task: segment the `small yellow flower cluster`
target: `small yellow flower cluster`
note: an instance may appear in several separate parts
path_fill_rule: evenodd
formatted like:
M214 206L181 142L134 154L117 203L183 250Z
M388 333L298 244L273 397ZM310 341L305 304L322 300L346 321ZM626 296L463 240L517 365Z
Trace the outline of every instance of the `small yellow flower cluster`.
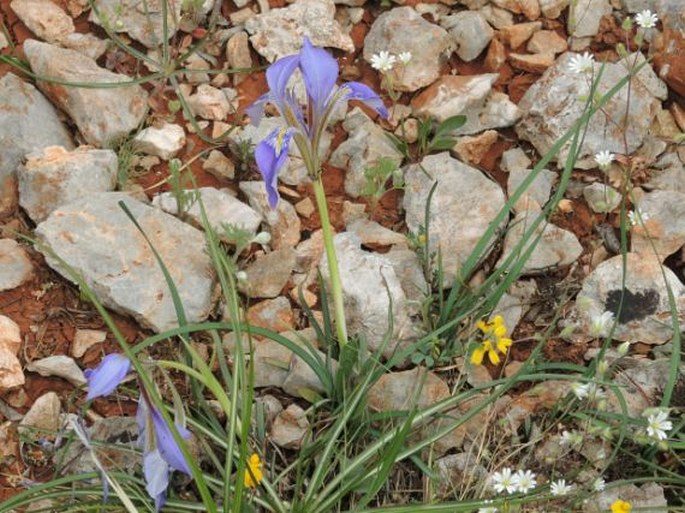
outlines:
M507 329L504 324L504 320L501 315L497 315L491 322L479 321L475 324L485 336L481 345L474 350L470 358L471 363L475 365L481 365L486 352L490 361L494 365L500 364L500 357L498 353L506 354L507 350L512 344L512 340L505 337L507 333Z
M632 509L632 506L630 502L624 501L620 499L611 504L611 513L630 513Z
M248 469L246 469L244 477L244 486L248 488L256 488L258 484L262 481L263 477L262 468L263 465L260 458L257 454L252 454L248 462Z

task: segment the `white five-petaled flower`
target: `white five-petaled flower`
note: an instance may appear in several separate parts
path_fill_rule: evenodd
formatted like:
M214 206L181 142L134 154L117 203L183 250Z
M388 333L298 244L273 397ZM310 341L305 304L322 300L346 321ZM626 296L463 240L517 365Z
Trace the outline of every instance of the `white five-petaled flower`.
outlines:
M605 480L601 477L599 477L593 482L592 487L595 492L600 492L604 490L606 486Z
M648 8L642 11L635 15L635 21L641 28L646 29L655 27L658 20L658 16L654 13L652 13Z
M604 311L602 314L593 316L591 320L589 331L589 335L593 337L603 337L608 335L612 324L614 320L614 316L612 312L608 311Z
M535 474L529 470L518 470L512 479L512 482L516 488L517 492L526 493L536 487L536 483Z
M578 399L588 399L592 401L602 399L606 395L604 391L594 382L590 382L582 384L576 382L571 384L571 389Z
M375 69L379 71L383 72L391 70L397 59L394 55L391 54L387 51L382 51L377 54L372 55L371 60L371 66Z
M643 212L638 208L638 209L629 212L628 215L629 221L632 226L636 226L640 221L640 218L644 224L650 217L647 213Z
M498 493L501 493L505 491L510 494L515 492L517 490L517 486L513 482L514 475L512 474L512 470L508 467L506 467L500 471L496 472L492 475L492 481L494 490Z
M577 73L585 73L592 72L594 67L594 56L588 52L583 53L582 55L578 54L573 56L569 64L569 68L572 72Z
M560 479L552 482L551 487L551 494L555 496L564 496L569 494L572 490L573 486L566 483L565 479Z
M668 412L664 411L660 411L649 415L647 421L648 424L647 429L647 435L660 441L667 439L667 432L673 428L672 423L668 419Z
M406 52L401 52L397 57L400 62L404 65L406 65L411 61L412 57L412 56L411 52L405 51Z
M606 169L615 159L615 155L606 150L597 153L594 158L598 166L602 169Z

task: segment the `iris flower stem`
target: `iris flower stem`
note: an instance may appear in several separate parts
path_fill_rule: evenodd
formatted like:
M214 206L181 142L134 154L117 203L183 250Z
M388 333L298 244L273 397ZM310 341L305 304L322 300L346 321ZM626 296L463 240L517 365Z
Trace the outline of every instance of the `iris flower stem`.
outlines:
M337 258L333 240L333 232L330 220L326 196L321 177L319 173L319 177L313 182L314 191L321 222L324 247L326 254L330 277L332 298L333 298L336 329L340 348L344 347L347 343L347 336L345 312L344 308L342 288Z

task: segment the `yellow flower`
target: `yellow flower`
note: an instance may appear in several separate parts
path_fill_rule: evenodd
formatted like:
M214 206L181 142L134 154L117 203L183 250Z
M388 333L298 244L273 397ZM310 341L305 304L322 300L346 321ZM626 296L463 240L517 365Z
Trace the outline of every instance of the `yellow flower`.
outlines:
M475 349L471 355L470 360L473 365L481 365L486 353L490 362L494 365L498 365L501 360L498 353L506 354L507 350L512 344L512 339L504 337L507 333L507 329L504 324L504 320L501 315L497 315L491 322L477 321L476 326L484 335L484 339L480 346Z
M612 513L630 513L632 509L632 506L630 502L624 501L620 499L612 503L611 508Z
M245 472L244 479L244 486L250 488L256 488L263 478L263 474L261 469L263 465L258 455L256 454L252 454L248 462L248 467Z

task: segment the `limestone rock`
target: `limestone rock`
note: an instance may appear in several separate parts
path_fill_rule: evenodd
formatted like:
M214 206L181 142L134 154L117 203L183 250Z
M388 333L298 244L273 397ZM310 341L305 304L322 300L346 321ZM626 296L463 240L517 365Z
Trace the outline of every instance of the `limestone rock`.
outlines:
M548 69L555 61L554 53L550 52L544 52L546 53L524 54L513 53L509 54L509 62L514 68L533 73L541 73Z
M639 359L635 361L635 366L623 369L613 378L619 389L621 395L620 399L613 388L607 387L607 398L608 410L617 413L623 413L622 403L625 402L627 414L635 418L641 416L645 409L658 406L664 390L667 385L670 371L670 363L668 358L661 358L654 360ZM683 381L682 372L677 386L679 387Z
M159 332L176 327L178 323L172 299L164 277L146 241L121 208L119 202L126 205L160 254L173 279L183 304L188 322L202 322L211 312L214 275L210 260L205 251L205 240L202 232L161 211L133 199L123 193L98 193L57 209L35 229L37 238L49 247L81 276L103 304L121 313L132 315L143 325ZM70 275L49 255L45 255L48 264L69 279Z
M523 212L527 210L531 210L538 211L542 209L550 198L552 187L557 177L556 173L546 169L542 169L519 199L514 206L515 212ZM507 193L510 199L513 195L532 171L533 170L514 168L509 174L507 185Z
M33 266L25 248L12 239L0 239L0 291L9 290L18 287L30 279L33 275Z
M283 390L290 395L296 397L311 398L311 392L322 394L326 392L326 389L318 376L309 364L297 354L293 354L288 374L283 382ZM338 367L337 362L329 357L324 353L318 350L310 350L317 359L326 364L332 376L335 376Z
M347 224L346 228L348 232L354 233L361 241L363 245L383 245L387 246L395 244L406 244L406 237L402 234L396 232L384 227L378 223L367 219L357 219Z
M288 299L283 296L279 296L273 299L267 299L249 308L248 313L248 321L251 325L263 327L276 332L285 331L293 329L295 318L292 307Z
M443 457L435 461L435 466L439 476L438 485L439 494L445 496L463 488L474 482L485 482L488 477L488 472L483 466L479 464L475 454L469 453L457 453Z
M638 207L643 216L648 216L643 220L644 225L637 223L631 230L631 251L648 255L652 255L654 250L652 244L656 250L659 259L662 263L667 257L680 249L685 243L685 193L670 191L655 191L644 195L638 203Z
M83 329L76 329L71 346L71 355L76 358L81 358L86 353L88 349L96 344L104 342L106 339L107 333L101 330Z
M6 316L0 315L0 390L9 390L24 385L25 379L21 364L17 357L22 343L20 328L13 320Z
M202 187L195 190L198 195L185 212L191 221L198 227L202 227L202 212L200 207L199 200L204 204L207 219L211 227L216 230L220 238L227 240L222 225L232 225L247 231L250 235L255 236L263 218L253 209L230 194L212 187ZM178 201L172 192L164 192L153 198L152 204L171 214L178 214Z
M20 20L38 37L50 43L58 43L75 31L75 27L71 18L61 7L49 0L13 0L10 4L10 6Z
M431 117L441 122L450 117L458 115L466 115L466 123L461 127L453 132L453 135L467 135L477 133L487 129L499 128L513 125L519 118L521 113L516 105L510 101L507 95L492 90L492 86L498 78L498 74L482 74L484 75L460 76L445 75L412 100L412 107L415 115L424 118Z
M584 501L582 509L583 513L599 513L604 511L608 511L613 503L620 499L629 502L634 510L649 513L656 513L663 512L668 510L668 503L665 496L664 489L656 483L646 483L639 487L634 484L626 484L618 486L609 486L592 500Z
M566 266L572 264L581 254L583 249L576 236L571 232L544 221L535 230L528 240L519 251L524 253L539 235L540 239L521 271L522 274L541 272L557 266ZM523 239L526 232L530 230L532 223L540 212L533 210L519 212L512 221L505 237L503 253L496 266L502 266L507 258L513 253L515 248Z
M33 86L25 82L12 73L7 73L0 80L0 115L0 141L3 141L3 149L0 153L0 214L8 212L16 206L18 197L15 170L27 153L47 146L60 145L69 149L73 147L71 136L60 120L58 112L43 95Z
M140 131L133 140L137 150L145 154L158 156L163 160L168 160L176 155L185 145L186 140L184 130L180 125L165 123L160 127L148 127Z
M392 143L382 128L371 120L360 108L355 107L347 116L342 126L349 135L347 139L340 144L333 153L329 161L331 165L348 170L345 177L345 191L352 197L359 197L368 181L365 175L366 170L376 165L382 159L388 159L399 166L403 158L401 153Z
M234 69L241 68L249 69L253 66L250 52L248 36L246 32L242 31L230 37L226 44L226 56L229 67ZM233 77L233 84L236 86L242 82L247 76L247 73L236 73L232 75Z
M540 154L546 154L554 143L581 117L585 104L581 97L588 94L588 81L585 75L572 72L568 67L573 53L564 53L528 90L518 105L524 113L516 128L518 135L532 143ZM642 144L654 117L662 106L638 76L632 85L627 130L623 129L628 90L623 87L606 105L601 112L595 114L589 124L576 166L580 168L591 168L596 166L593 155L602 150L624 154L624 133L630 154ZM627 74L623 61L617 63L595 64L595 75L603 65L604 69L597 91L600 95L605 93ZM568 154L570 142L566 142L557 156L558 167L562 168Z
M595 36L598 32L602 16L610 14L612 10L609 0L577 0L569 3L571 4L567 26L568 32L571 36L578 38Z
M300 449L307 433L309 432L309 422L307 419L306 413L299 405L292 404L276 416L269 434L271 441L280 447L288 449Z
M118 158L113 150L99 150L84 145L71 152L60 146L51 146L27 154L25 163L17 169L19 188L20 204L33 220L38 223L46 219L49 214L58 207L80 199L96 192L105 192L113 190L116 184L118 168Z
M334 241L339 267L347 318L347 326L349 335L360 335L364 337L370 351L374 352L379 350L390 327L388 312L393 311L392 332L389 343L385 346L383 353L386 357L418 336L418 331L409 314L406 296L392 265L383 255L366 252L360 248L361 242L353 233L343 233L335 236ZM330 277L327 262L325 256L321 259L320 268L328 290L330 291Z
M521 148L516 147L505 151L502 155L500 163L500 166L503 171L510 173L515 170L525 170L531 168L532 162Z
M495 218L505 204L504 193L496 183L488 179L479 171L450 157L447 152L425 157L421 163L407 167L405 173L405 193L403 205L406 211L406 224L411 231L418 233L420 227L426 225L425 213L428 196L433 184L437 181L430 208L430 217L428 221L430 228L428 245L430 251L441 251L445 278L444 287L450 287L461 267Z
M73 50L83 54L93 60L97 60L104 55L108 48L110 42L99 38L93 34L89 33L74 33L70 34L60 41L60 45L65 48Z
M69 114L83 136L89 143L100 147L118 140L140 125L147 113L147 94L143 88L137 85L118 88L83 88L39 81L37 86L59 107ZM106 83L129 82L130 78L124 75L113 73L97 65L95 61L76 51L58 48L49 44L27 39L24 43L24 51L33 71L39 75L60 81L77 82L87 82L91 84Z
M211 150L207 158L203 164L202 169L219 179L226 180L232 180L235 176L235 166L232 161L228 158L219 150Z
M673 293L682 330L685 307L685 287L671 270L661 266L659 262L642 254L628 253L626 257L626 266L624 270L622 254L600 263L585 280L576 301L577 308L584 326L588 329L592 322L606 311L612 312L618 323L612 335L615 340L653 344L662 344L672 338L671 317L667 290L664 281L664 274ZM622 312L618 310L623 295ZM625 289L622 288L625 276Z
M527 50L532 53L553 53L555 54L562 53L567 50L568 46L567 41L559 35L556 31L550 30L540 30L532 35L527 45Z
M264 182L260 181L241 181L239 186L241 191L246 195L249 205L259 214L264 218L265 222L269 227L271 238L270 244L273 249L292 248L296 246L300 240L300 236L301 222L293 205L286 201L279 201L275 209L272 209L268 203L268 198L265 187Z
M47 392L36 399L33 404L20 423L19 427L20 431L28 434L32 433L36 436L43 436L46 434L39 431L56 432L60 427L60 412L61 406L59 396L54 392Z
M232 98L229 98L225 91L214 87L208 84L200 84L195 93L188 98L188 103L193 114L201 118L211 120L225 120L229 114L235 112L236 106L230 101L235 99L236 94L231 94Z
M333 0L299 0L284 8L274 9L250 18L245 24L245 28L251 36L250 41L254 49L270 62L284 56L296 53L300 50L302 44L303 36L307 35L314 46L337 48L351 53L355 49L351 37L344 33L335 18L335 5Z
M452 50L452 42L450 36L444 29L425 20L412 7L396 7L382 14L375 20L364 42L363 57L369 63L374 54L385 51L395 54L407 51L411 52L412 58L407 66L396 66L389 72L395 88L400 91L411 92L431 84L439 77L441 67L446 61Z
M469 62L477 58L489 44L494 34L493 30L483 15L477 11L461 11L445 18L441 24L447 30L454 41L456 46L456 52L463 61Z
M612 211L620 205L621 199L621 193L612 187L601 183L593 183L583 189L583 195L588 204L593 211L599 213L607 213Z
M84 374L73 359L64 355L55 355L30 362L27 366L27 370L38 373L42 376L53 376L62 378L68 381L75 386L85 385L86 381Z
M540 7L543 17L550 19L555 19L559 17L566 7L568 7L571 1L572 0L539 0Z
M538 21L536 22L532 22L522 23L502 28L499 33L499 37L512 49L518 48L531 38L533 34L540 30L542 27L542 23Z
M295 251L291 248L285 248L265 254L259 257L244 270L247 275L246 279L240 281L240 290L250 298L273 298L278 296L288 281L291 273L295 265Z
M497 142L499 135L497 131L493 130L486 130L480 134L473 136L465 136L458 138L456 143L450 151L462 161L468 164L474 165L478 165L493 145Z
M449 387L439 376L421 367L417 367L410 370L384 374L370 389L367 396L369 407L376 411L384 412L391 411L407 411L415 408L424 409L450 396Z
M169 2L167 7L166 34L164 28L164 18L161 0L94 0L95 9L90 14L89 21L102 26L107 25L110 30L118 33L125 32L148 48L157 48L163 43L164 37L170 38L174 36L179 28L177 22L181 17L181 2Z

